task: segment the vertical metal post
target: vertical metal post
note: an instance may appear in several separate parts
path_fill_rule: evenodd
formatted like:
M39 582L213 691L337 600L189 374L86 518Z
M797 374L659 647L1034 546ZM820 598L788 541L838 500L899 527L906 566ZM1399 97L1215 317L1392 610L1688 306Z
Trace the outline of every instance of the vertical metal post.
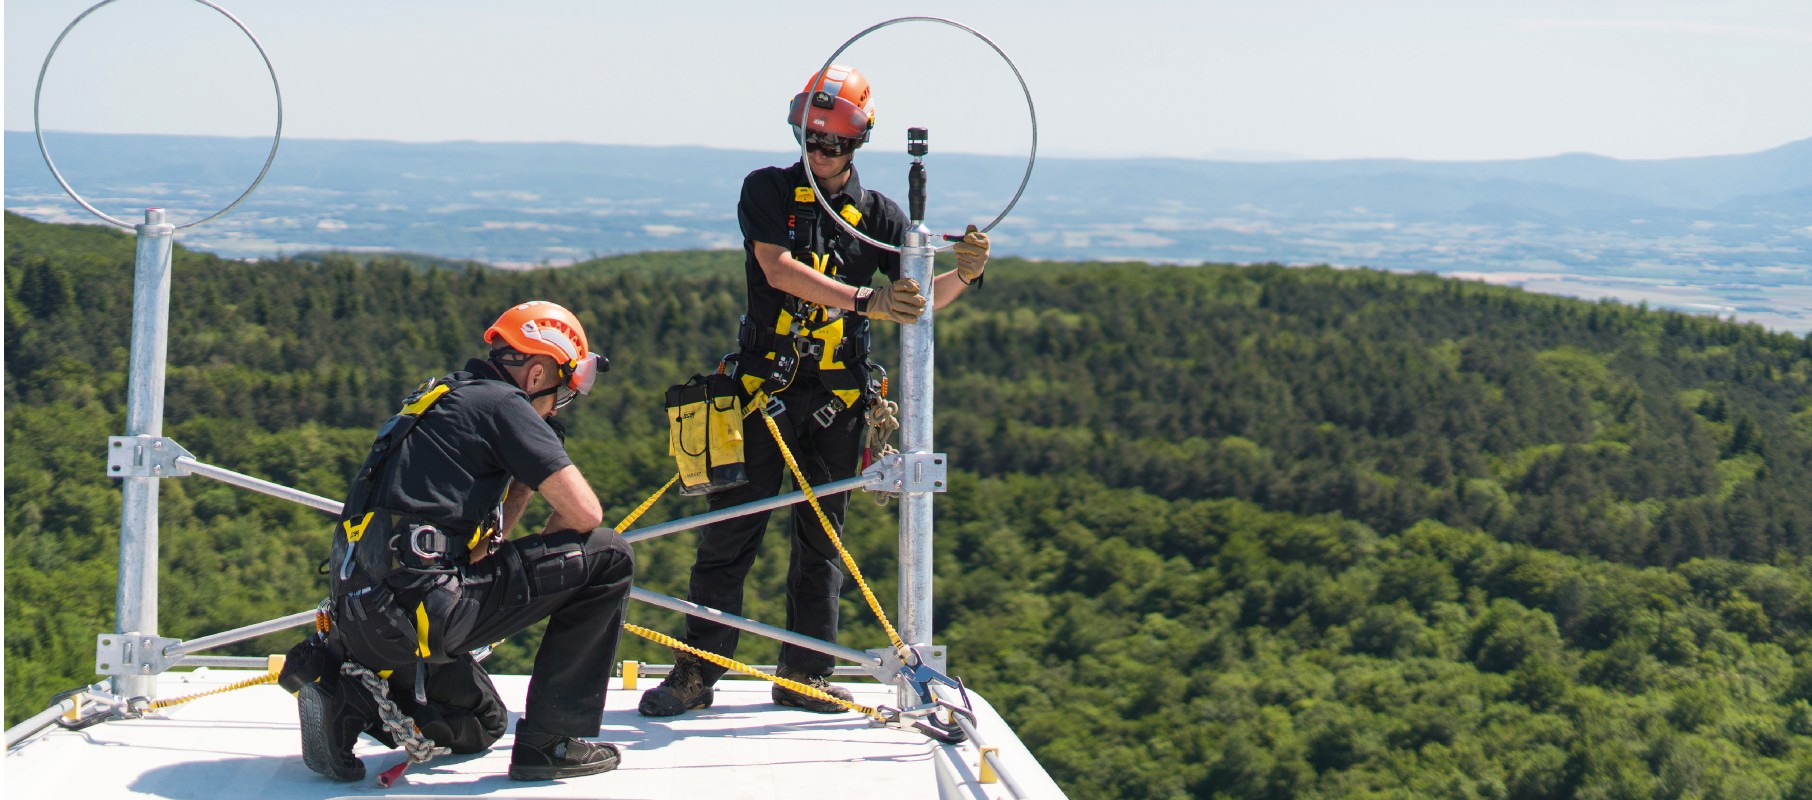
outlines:
M137 238L126 426L126 436L162 436L169 304L174 226L165 222L162 208L147 208L144 223L136 226ZM158 502L160 477L124 477L115 632L156 636L158 625ZM122 697L155 697L156 677L146 676L115 677L113 691Z
M903 277L917 281L927 302L918 322L902 326L901 352L902 386L901 429L902 452L906 454L929 454L933 452L933 420L935 325L934 249L932 233L921 223L907 233L901 248ZM907 644L932 644L933 578L933 492L904 492L901 499L899 563L900 575L899 597L900 619L899 632Z

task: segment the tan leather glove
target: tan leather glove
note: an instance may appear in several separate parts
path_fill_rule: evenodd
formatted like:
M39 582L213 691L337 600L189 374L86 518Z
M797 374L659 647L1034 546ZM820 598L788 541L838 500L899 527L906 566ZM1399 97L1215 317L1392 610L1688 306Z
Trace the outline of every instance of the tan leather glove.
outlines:
M901 279L884 289L878 290L868 299L867 316L872 319L887 320L903 324L916 323L925 306L925 299L920 293L920 286L916 281L909 279Z
M956 244L953 249L955 253L958 275L966 283L973 283L981 277L989 257L989 242L987 234L980 232L976 225L970 224L962 241Z

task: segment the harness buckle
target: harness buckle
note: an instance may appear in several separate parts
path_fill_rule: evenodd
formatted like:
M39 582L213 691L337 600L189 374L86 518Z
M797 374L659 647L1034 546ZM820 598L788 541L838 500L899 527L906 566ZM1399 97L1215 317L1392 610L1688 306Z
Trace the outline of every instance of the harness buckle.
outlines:
M786 408L785 402L777 396L770 395L767 403L764 408L764 413L771 417L777 417L784 413Z
M828 428L845 406L839 399L833 399L815 411L812 416L821 428Z

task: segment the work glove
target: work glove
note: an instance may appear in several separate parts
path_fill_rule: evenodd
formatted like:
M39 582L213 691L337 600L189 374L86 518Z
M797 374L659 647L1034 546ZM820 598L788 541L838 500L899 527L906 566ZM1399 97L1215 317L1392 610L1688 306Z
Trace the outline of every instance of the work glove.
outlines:
M547 417L543 419L564 448L566 440L566 431L564 423L553 417Z
M887 320L903 324L915 323L924 309L926 300L920 293L920 285L913 279L899 279L885 289L878 290L869 300L866 314L869 318Z
M966 284L974 284L982 275L989 257L989 242L987 234L980 232L976 225L970 224L962 240L953 247L959 276Z

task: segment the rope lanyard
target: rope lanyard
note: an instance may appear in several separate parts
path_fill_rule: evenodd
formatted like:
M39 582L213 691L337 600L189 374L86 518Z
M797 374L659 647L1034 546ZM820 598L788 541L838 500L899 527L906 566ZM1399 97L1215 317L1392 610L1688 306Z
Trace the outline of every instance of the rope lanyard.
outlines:
M614 528L619 534L623 532L642 515L681 477L677 473L667 483L648 497L620 522Z
M692 647L666 635L627 622L623 624L625 630L665 646L684 651L731 670L772 682L792 691L823 701L827 701L861 713L877 721L885 722L885 717L875 708L844 700L807 684L764 673L738 661Z
M262 676L247 679L212 690L150 703L146 709L158 709L170 707L204 697L264 684L275 683L279 677L278 672L269 672Z
M835 547L887 635L891 644L905 663L911 663L911 652L890 622L881 605L868 585L855 561L843 544L835 529L822 509L817 498L771 415L763 407L761 415L803 494L815 513L829 539Z

